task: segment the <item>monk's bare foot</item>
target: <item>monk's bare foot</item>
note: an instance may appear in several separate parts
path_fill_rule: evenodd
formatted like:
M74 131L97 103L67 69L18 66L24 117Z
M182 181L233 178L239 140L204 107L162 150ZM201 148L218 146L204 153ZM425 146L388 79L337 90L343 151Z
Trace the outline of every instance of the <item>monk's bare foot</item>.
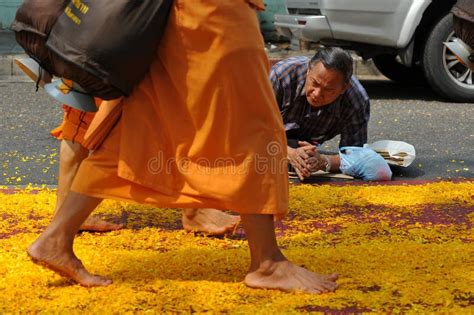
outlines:
M185 230L189 232L201 232L210 235L222 235L233 231L240 220L239 216L231 215L216 209L208 208L202 209L183 209L182 214L182 223Z
M62 247L57 241L42 236L30 246L27 251L28 254L34 263L51 270L59 274L64 277L74 280L81 285L86 287L105 286L112 284L111 280L104 277L90 274L85 268L80 260L76 257L72 251L60 250Z
M122 229L124 225L120 224L117 224L105 221L100 218L96 216L91 216L86 219L86 220L81 226L79 230L81 231L102 232L108 232Z
M246 276L244 281L247 286L254 288L276 289L288 292L297 291L316 294L320 294L334 291L338 286L336 282L338 276L334 274L327 276L314 273L295 265L288 261L284 260L279 262L271 261L266 261L257 269L248 273Z

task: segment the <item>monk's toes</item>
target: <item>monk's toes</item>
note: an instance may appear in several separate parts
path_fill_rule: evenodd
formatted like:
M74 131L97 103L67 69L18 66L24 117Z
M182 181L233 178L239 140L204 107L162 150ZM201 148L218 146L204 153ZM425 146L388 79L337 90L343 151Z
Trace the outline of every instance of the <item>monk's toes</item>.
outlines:
M91 275L82 279L75 279L79 284L86 287L90 287L107 286L112 284L113 283L111 279L104 277L95 275Z
M337 283L333 282L327 282L324 284L324 288L328 291L326 292L332 292L336 290L338 286Z
M218 228L214 231L216 235L223 235L225 234L234 232L235 229L237 225L235 224L229 224L224 227L220 228Z
M336 273L331 273L333 274L328 275L328 279L331 281L336 281L339 277L340 276Z
M125 226L122 224L118 224L106 222L107 221L103 221L101 222L85 222L80 228L81 231L100 232L107 232L119 230L123 228Z
M217 236L226 234L229 230L229 228L227 227L217 227L210 231L209 231L208 235L213 236Z
M114 282L110 279L105 277L99 276L94 276L94 284L96 284L98 286L107 286L112 284Z
M304 292L312 294L320 294L325 293L320 290L315 288L308 288L310 289L301 290ZM298 291L297 289L296 291ZM289 292L291 292L290 290Z
M34 243L29 246L28 247L26 251L27 254L30 259L34 262L37 260L35 252L35 245Z
M231 224L227 226L226 226L225 230L227 231L225 232L230 232L234 230L236 226L236 224Z
M112 231L119 230L124 228L124 225L122 224L109 223L107 227L108 229Z

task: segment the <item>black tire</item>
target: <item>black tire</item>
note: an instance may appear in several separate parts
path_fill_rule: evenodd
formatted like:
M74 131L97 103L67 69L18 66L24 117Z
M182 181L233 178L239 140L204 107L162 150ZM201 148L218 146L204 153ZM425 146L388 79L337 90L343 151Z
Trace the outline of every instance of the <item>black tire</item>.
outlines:
M474 102L474 73L460 63L456 63L456 58L442 43L453 38L454 34L453 27L453 18L452 14L447 14L436 23L429 34L423 51L422 62L422 67L427 81L433 90L441 96L449 100L457 102ZM466 79L463 79L463 75L467 75Z
M425 79L423 73L420 69L413 67L408 67L404 65L397 61L396 55L387 54L383 54L377 56L373 58L374 63L377 69L385 76L391 80L398 83L406 85L425 85Z

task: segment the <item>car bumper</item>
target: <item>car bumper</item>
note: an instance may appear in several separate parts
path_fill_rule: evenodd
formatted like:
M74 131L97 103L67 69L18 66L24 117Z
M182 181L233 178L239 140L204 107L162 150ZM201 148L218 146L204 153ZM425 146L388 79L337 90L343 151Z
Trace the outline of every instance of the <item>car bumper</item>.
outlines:
M300 39L314 42L318 42L324 38L333 38L329 24L325 16L319 15L312 16L290 15L277 15L275 17L275 27L280 34L287 37L296 37Z

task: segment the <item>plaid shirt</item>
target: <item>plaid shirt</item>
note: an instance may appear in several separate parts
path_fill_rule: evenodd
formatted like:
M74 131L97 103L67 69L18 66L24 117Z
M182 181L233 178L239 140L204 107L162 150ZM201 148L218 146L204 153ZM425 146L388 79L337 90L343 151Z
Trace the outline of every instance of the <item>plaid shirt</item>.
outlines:
M361 146L367 142L367 130L370 113L370 105L369 98L364 88L356 78L352 75L350 87L332 103L318 109L313 110L306 98L305 91L306 75L310 61L309 57L292 57L279 62L272 67L270 74L270 78L287 133L287 137L320 144L331 139L340 134L341 136L339 146Z

